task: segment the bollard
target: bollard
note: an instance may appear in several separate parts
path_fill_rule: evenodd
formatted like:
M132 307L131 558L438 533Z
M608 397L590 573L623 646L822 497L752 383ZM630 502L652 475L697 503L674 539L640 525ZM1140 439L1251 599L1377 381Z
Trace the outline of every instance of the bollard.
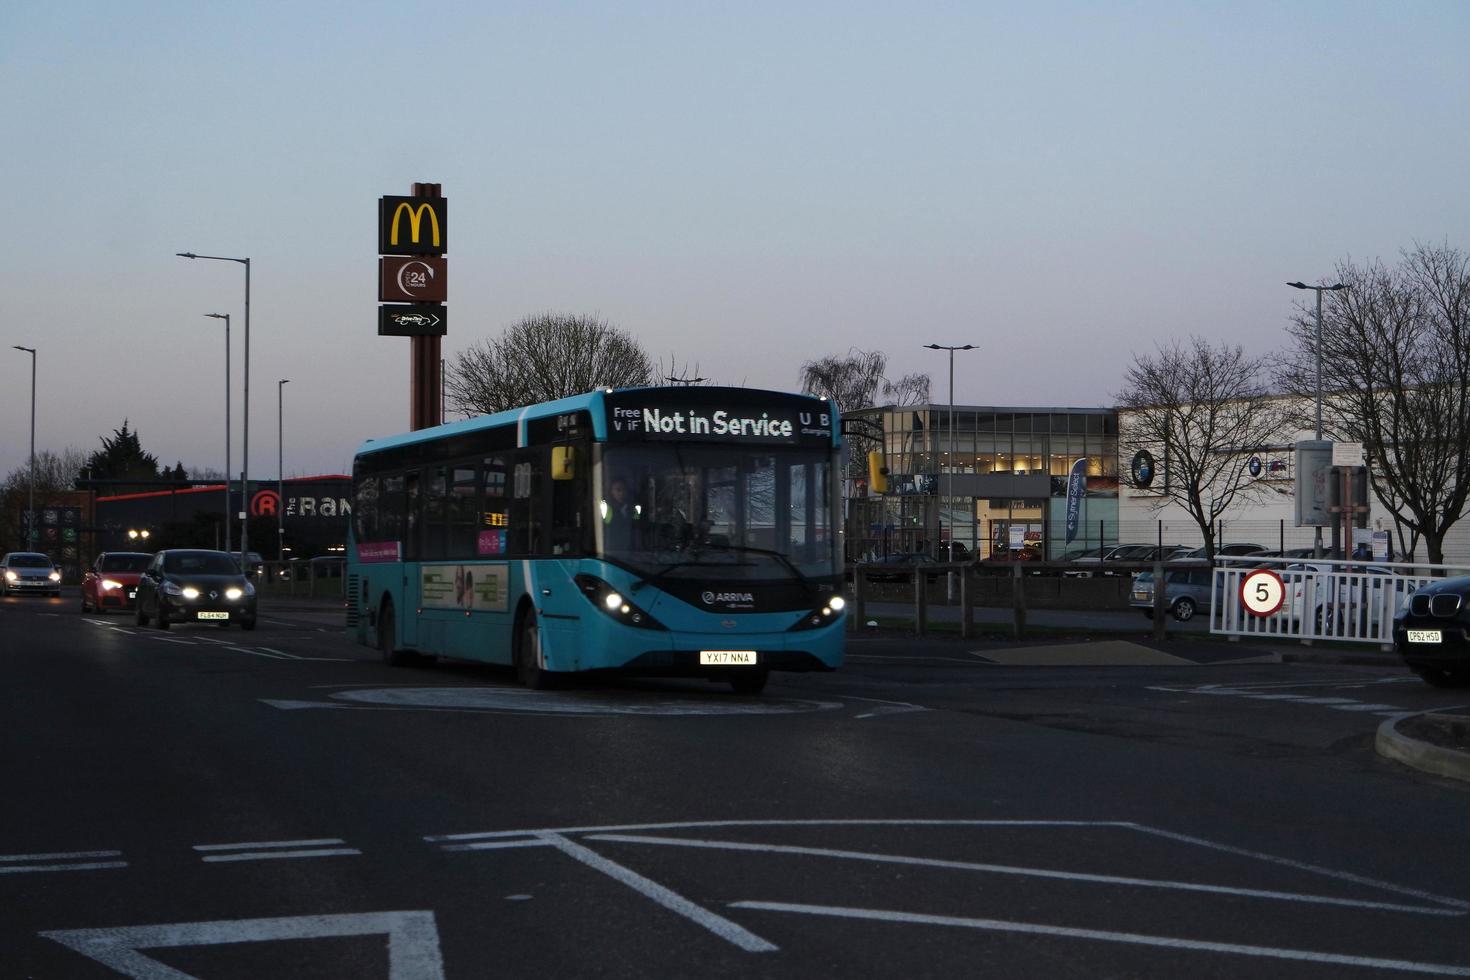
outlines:
M1016 564L1013 568L1013 607L1014 611L1013 628L1014 639L1023 640L1025 636L1026 620L1026 611L1024 582L1021 564Z
M914 628L916 636L925 636L927 629L927 601L926 578L917 563L912 567L913 571L914 601Z
M1152 636L1155 641L1163 641L1166 635L1165 618L1167 610L1166 601L1166 588L1165 575L1162 561L1155 561L1153 568L1153 624Z
M972 589L973 583L971 567L967 566L960 572L961 633L962 639L969 639L973 636L974 618L972 600Z

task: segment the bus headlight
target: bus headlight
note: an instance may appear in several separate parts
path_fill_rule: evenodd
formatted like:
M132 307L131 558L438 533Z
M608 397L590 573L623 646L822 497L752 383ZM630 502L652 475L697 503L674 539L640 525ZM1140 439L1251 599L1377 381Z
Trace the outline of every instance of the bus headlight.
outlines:
M605 614L621 623L632 627L657 630L667 630L665 626L633 603L603 580L588 574L580 574L575 577L576 584L593 604Z
M822 605L808 613L804 614L796 623L789 627L788 631L801 631L822 628L840 620L846 604L845 598L839 595L833 595Z

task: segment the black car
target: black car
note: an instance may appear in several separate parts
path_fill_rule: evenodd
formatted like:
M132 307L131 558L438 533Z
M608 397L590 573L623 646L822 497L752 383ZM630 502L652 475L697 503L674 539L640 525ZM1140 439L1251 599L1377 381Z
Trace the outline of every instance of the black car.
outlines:
M136 603L136 621L141 627L156 619L158 628L167 630L172 622L203 622L226 626L233 622L248 630L255 629L257 603L255 590L232 555L222 551L191 549L173 549L157 552L140 578Z
M1405 606L1397 611L1394 618L1393 632L1395 648L1408 666L1426 682L1437 687L1460 687L1470 685L1470 576L1448 579L1423 586L1413 593Z

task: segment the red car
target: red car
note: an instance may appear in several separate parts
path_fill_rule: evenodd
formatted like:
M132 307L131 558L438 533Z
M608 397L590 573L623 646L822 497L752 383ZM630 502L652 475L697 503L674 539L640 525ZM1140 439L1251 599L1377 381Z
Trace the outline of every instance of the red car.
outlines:
M83 612L105 612L111 609L130 610L134 608L140 575L147 567L153 556L147 553L127 552L104 552L98 556L93 565L86 571L81 588Z

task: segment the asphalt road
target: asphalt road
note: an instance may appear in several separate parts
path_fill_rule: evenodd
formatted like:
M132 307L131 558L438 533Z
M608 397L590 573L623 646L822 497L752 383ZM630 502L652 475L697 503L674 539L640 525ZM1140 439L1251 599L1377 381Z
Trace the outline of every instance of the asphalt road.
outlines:
M129 619L79 614L73 598L0 600L3 795L0 812L0 977L327 978L775 976L1320 977L1470 974L1470 890L1463 841L1470 787L1402 767L1373 753L1373 730L1388 715L1464 703L1393 668L1252 662L1254 650L1204 641L1064 645L861 639L851 643L848 668L833 675L778 675L760 698L702 682L602 681L545 693L521 690L507 672L462 664L390 670L344 638L336 615L302 606L265 606L255 633L199 625L140 631Z

